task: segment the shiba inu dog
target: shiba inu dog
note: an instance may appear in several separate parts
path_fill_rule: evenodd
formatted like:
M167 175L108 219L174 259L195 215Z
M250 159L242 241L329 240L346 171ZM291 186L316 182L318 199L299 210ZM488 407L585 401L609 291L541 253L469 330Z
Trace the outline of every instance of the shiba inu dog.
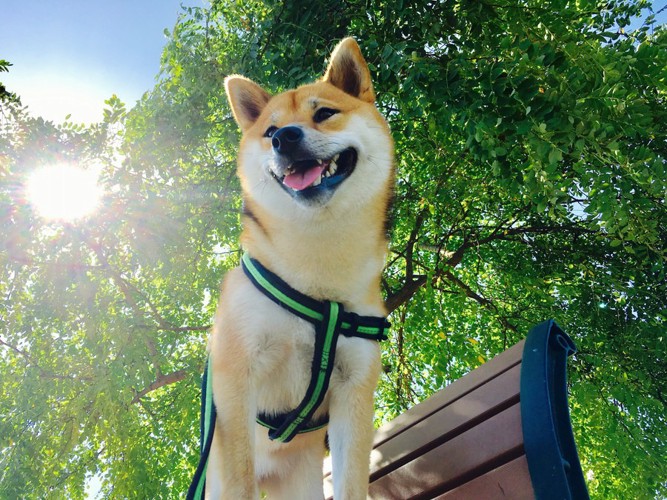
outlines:
M375 95L366 63L356 42L348 37L336 47L322 80L273 96L252 81L240 76L229 76L225 83L233 114L243 133L237 161L244 199L242 245L246 253L293 288L317 301L335 302L355 317L385 317L385 310L379 286L387 249L386 220L394 182L393 142L387 124L374 105ZM257 414L274 415L287 413L299 406L309 388L315 353L316 327L270 299L238 268L225 275L209 347L213 394L217 415L206 475L207 498L256 499L262 490L271 499L323 499L322 462L325 452L325 435L328 431L333 467L334 496L337 500L366 498L373 431L373 395L381 368L379 342L344 333L338 336L328 386L319 404L310 404L314 420L328 418L328 425L298 434L285 442L269 439L266 428L256 422Z

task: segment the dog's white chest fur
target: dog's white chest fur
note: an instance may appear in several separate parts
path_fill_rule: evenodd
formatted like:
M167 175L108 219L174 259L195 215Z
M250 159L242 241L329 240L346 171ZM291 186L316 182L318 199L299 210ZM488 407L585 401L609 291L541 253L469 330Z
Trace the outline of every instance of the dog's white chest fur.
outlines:
M225 300L230 302L244 314L241 336L245 341L245 350L252 361L249 373L253 389L257 394L257 411L282 413L296 408L305 395L310 380L315 341L315 328L313 324L293 314L270 300L237 270L233 270L244 283L235 288L233 293L225 296ZM375 356L378 349L377 342L358 338L348 338L340 334L335 354L334 369L331 377L329 390L334 391L343 384L352 383L368 375L368 356ZM328 398L326 398L316 415L326 413ZM382 310L371 311L367 309L363 313L381 316Z

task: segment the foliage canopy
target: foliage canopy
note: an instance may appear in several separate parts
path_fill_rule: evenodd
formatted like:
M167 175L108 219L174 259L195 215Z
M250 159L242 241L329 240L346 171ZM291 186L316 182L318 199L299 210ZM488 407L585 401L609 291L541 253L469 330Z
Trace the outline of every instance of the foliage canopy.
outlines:
M234 160L238 136L220 83L226 74L241 73L276 91L309 81L321 74L327 56L338 38L356 36L372 68L380 108L390 123L397 145L398 175L391 247L383 285L395 330L383 353L386 369L377 396L377 422L391 418L519 340L534 323L553 316L580 347L570 366L571 412L582 463L593 498L648 498L667 495L667 282L665 278L667 229L667 30L653 22L648 1L415 1L407 2L219 0L207 8L187 8L168 37L158 83L129 112L116 97L109 99L102 124L54 124L32 116L3 87L0 131L0 498L85 498L88 478L99 476L105 497L173 498L185 490L197 460L199 379L218 286L225 269L237 265L240 203ZM53 223L37 218L24 195L26 178L37 165L63 161L101 167L106 194L101 208L84 223Z

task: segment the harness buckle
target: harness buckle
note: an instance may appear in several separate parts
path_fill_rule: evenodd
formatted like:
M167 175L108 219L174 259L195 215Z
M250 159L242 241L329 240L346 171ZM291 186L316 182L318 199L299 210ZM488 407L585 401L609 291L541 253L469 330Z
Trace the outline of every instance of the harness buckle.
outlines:
M356 313L352 312L348 312L346 311L347 318L346 319L349 324L350 324L349 331L350 336L353 336L358 333L359 320L360 316Z

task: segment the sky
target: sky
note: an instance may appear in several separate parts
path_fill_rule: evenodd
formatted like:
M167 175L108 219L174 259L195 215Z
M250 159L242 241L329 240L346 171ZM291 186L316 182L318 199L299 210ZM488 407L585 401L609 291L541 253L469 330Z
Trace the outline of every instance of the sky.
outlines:
M91 123L101 121L105 100L115 93L130 109L143 93L153 88L159 69L162 49L167 40L163 30L173 28L182 10L181 6L204 6L209 3L204 0L0 0L0 58L12 63L8 73L0 73L0 79L9 90L18 94L33 116L40 116L58 123L63 122L69 113L73 122Z
M101 120L105 100L115 93L129 108L147 91L152 88L159 70L161 51L166 42L165 29L171 30L182 10L181 6L204 6L209 3L205 0L0 0L0 58L13 64L8 73L0 73L0 79L10 91L18 94L33 116L40 116L58 123L63 122L69 113L73 122L92 123ZM667 21L667 12L664 1L654 1L654 7L659 23Z

